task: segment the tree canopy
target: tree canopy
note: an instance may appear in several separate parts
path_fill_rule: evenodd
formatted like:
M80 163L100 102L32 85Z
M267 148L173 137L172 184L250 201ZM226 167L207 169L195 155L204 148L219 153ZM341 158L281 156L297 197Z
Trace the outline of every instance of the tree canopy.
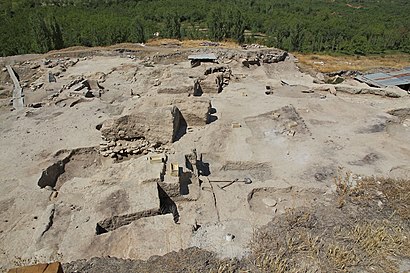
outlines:
M406 0L375 1L371 0L337 0L331 1L315 0L165 0L0 0L0 56L30 53L40 53L55 49L77 45L90 46L101 46L124 42L143 42L152 37L154 33L159 32L160 37L183 39L208 39L216 41L230 39L243 43L257 42L291 51L310 52L333 52L349 54L375 54L390 51L398 51L410 53L410 23L408 19L410 12L410 2Z

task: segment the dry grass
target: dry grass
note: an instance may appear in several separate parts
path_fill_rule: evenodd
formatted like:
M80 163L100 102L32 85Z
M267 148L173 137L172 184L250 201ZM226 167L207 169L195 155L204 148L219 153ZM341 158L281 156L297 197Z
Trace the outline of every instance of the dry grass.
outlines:
M325 73L343 70L362 71L367 71L379 68L392 68L399 69L410 66L410 54L394 54L383 56L385 55L359 56L334 56L314 54L309 54L293 53L298 58L300 65Z
M409 205L410 199L410 181L378 178L363 178L356 183L349 172L336 179L337 192L334 196L334 202L336 206L305 208L287 211L284 215L278 217L265 227L255 232L251 243L252 255L251 260L258 272L358 272L364 269L368 272L398 272L401 260L410 259L410 227L409 223L410 215Z
M379 178L377 177L366 177L356 181L357 185L352 185L349 172L344 177L340 176L336 179L336 191L338 195L338 207L342 207L348 200L356 204L371 204L377 203L378 208L387 208L392 214L396 214L405 221L410 220L410 180L406 179Z
M409 241L410 231L394 221L382 220L367 221L365 218L364 221L353 226L344 227L337 235L341 241L348 242L352 249L351 253L355 253L358 258L358 265L368 268L374 268L373 272L397 272L398 266L396 258L406 257L406 258L410 257L410 239Z
M239 272L238 264L237 260L233 259L235 260L224 260L220 261L216 269L215 270L211 270L210 273L225 273L244 272L248 272L244 270L240 271Z

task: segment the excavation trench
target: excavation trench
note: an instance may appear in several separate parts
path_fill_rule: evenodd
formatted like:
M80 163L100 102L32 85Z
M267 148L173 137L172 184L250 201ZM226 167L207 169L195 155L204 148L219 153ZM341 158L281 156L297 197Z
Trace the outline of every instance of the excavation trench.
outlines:
M101 165L101 159L96 148L91 147L89 148L82 148L71 150L63 150L56 153L55 158L55 162L45 169L42 173L38 181L38 185L40 188L44 188L48 186L58 191L65 182L75 177L89 177L95 173Z
M400 122L402 122L406 119L409 119L410 117L410 108L399 108L401 109L396 109L386 112L389 114L395 116L399 118Z
M148 210L135 213L114 216L106 219L97 223L96 228L96 235L98 235L106 233L114 230L118 228L123 226L128 225L137 220L142 218L160 215L160 210L158 209L151 209L153 210Z
M160 202L160 207L155 209L151 209L129 214L119 215L114 216L101 221L96 224L96 235L99 235L113 231L123 226L129 225L129 224L142 218L150 217L167 214L172 214L176 224L179 220L179 213L177 207L175 203L163 189L157 184L158 191L158 195Z

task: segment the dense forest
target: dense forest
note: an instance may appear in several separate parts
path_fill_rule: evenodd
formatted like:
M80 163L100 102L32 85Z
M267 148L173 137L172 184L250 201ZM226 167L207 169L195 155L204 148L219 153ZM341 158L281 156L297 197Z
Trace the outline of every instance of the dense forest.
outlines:
M40 53L75 45L90 46L107 45L124 42L142 42L154 37L154 33L159 33L159 37L183 39L235 40L241 43L258 43L281 48L289 51L338 53L347 54L375 54L393 51L410 53L410 0L237 0L14 0L0 0L0 56L30 53Z

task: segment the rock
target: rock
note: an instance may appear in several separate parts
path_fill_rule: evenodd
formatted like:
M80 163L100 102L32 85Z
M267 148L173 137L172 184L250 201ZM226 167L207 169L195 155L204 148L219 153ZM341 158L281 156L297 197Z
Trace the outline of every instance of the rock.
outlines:
M337 92L335 87L334 86L330 86L329 89L329 93L335 95L336 97Z
M112 140L112 142L111 140L108 144L108 147L112 147L116 146L116 142Z
M283 61L288 57L288 53L285 51L281 51L283 52L276 52L274 53L272 52L265 54L265 56L262 61L264 62L262 63L275 63Z
M340 92L352 94L371 94L381 96L385 96L395 98L401 97L407 95L406 91L403 90L399 88L393 87L382 88L378 88L366 87L368 88L357 87L345 85L336 85L335 88L337 92Z
M338 86L334 87L336 86L330 85L321 85L317 87L316 87L313 89L314 91L329 92L329 93L335 95L336 97L337 91Z
M40 68L40 64L34 64L30 66L30 69L34 69L32 70Z
M81 80L80 82L72 87L73 91L80 91L86 88L87 90L91 90L91 88L89 82L86 80Z
M121 148L117 146L118 147L115 147L112 151L115 153L119 153L121 150Z
M50 186L46 186L44 187L46 190L53 191L54 191L54 188Z
M336 75L336 76L328 78L326 81L326 83L331 84L339 84L343 82L344 82L344 78L338 75Z
M257 57L253 58L249 58L245 60L247 61L241 63L243 64L243 65L247 67L249 67L251 65L255 65L260 66L261 64L261 62L259 58Z
M240 61L243 66L249 68L249 64L247 59L241 59Z
M176 106L177 106L181 113L188 126L202 126L207 124L210 122L211 102L209 99L205 98L192 97L192 100L175 100L171 103Z
M100 90L104 90L104 88L100 83L98 80L89 80L91 79L87 80L88 85L89 89L97 91Z
M292 121L288 123L287 126L289 129L292 128L299 126L297 125L299 124L295 121Z
M77 79L73 80L69 83L68 84L66 87L68 89L69 89L74 86L77 85L85 79L82 77L78 77Z
M266 206L271 207L275 207L277 205L277 201L275 199L269 198L263 198L262 201Z
M90 90L86 90L84 93L84 97L89 98L91 98L96 97L94 93Z
M44 105L40 102L36 102L38 103L34 103L27 105L29 107L36 108L40 108Z
M39 82L34 84L34 88L37 89L41 88L44 84L43 82Z
M319 72L319 73L316 74L316 79L322 82L326 81L325 80L325 78L324 74Z
M396 86L389 86L384 89L387 97L397 98L405 96L407 96L409 93Z
M223 90L223 86L224 82L223 73L222 74L221 72L210 75L207 76L206 79L199 81L199 86L195 86L200 89L202 93L219 93Z
M159 79L155 79L154 82L155 83L152 85L157 86L161 85L161 81Z
M48 81L49 83L56 82L56 79L54 74L50 72L48 74Z
M166 107L158 108L144 112L136 112L113 119L108 120L104 122L100 131L105 138L113 140L118 139L129 139L144 138L152 142L166 143L174 141L180 128L182 125L183 119L181 113L177 107L173 106L174 107ZM120 135L120 131L126 132L126 136L122 137Z
M204 75L208 75L214 73L221 72L223 73L229 71L231 70L227 67L225 66L216 66L214 67L210 67L205 70Z
M39 219L39 224L35 231L34 236L35 241L39 241L44 234L49 230L53 223L54 214L55 212L55 204L50 204Z

